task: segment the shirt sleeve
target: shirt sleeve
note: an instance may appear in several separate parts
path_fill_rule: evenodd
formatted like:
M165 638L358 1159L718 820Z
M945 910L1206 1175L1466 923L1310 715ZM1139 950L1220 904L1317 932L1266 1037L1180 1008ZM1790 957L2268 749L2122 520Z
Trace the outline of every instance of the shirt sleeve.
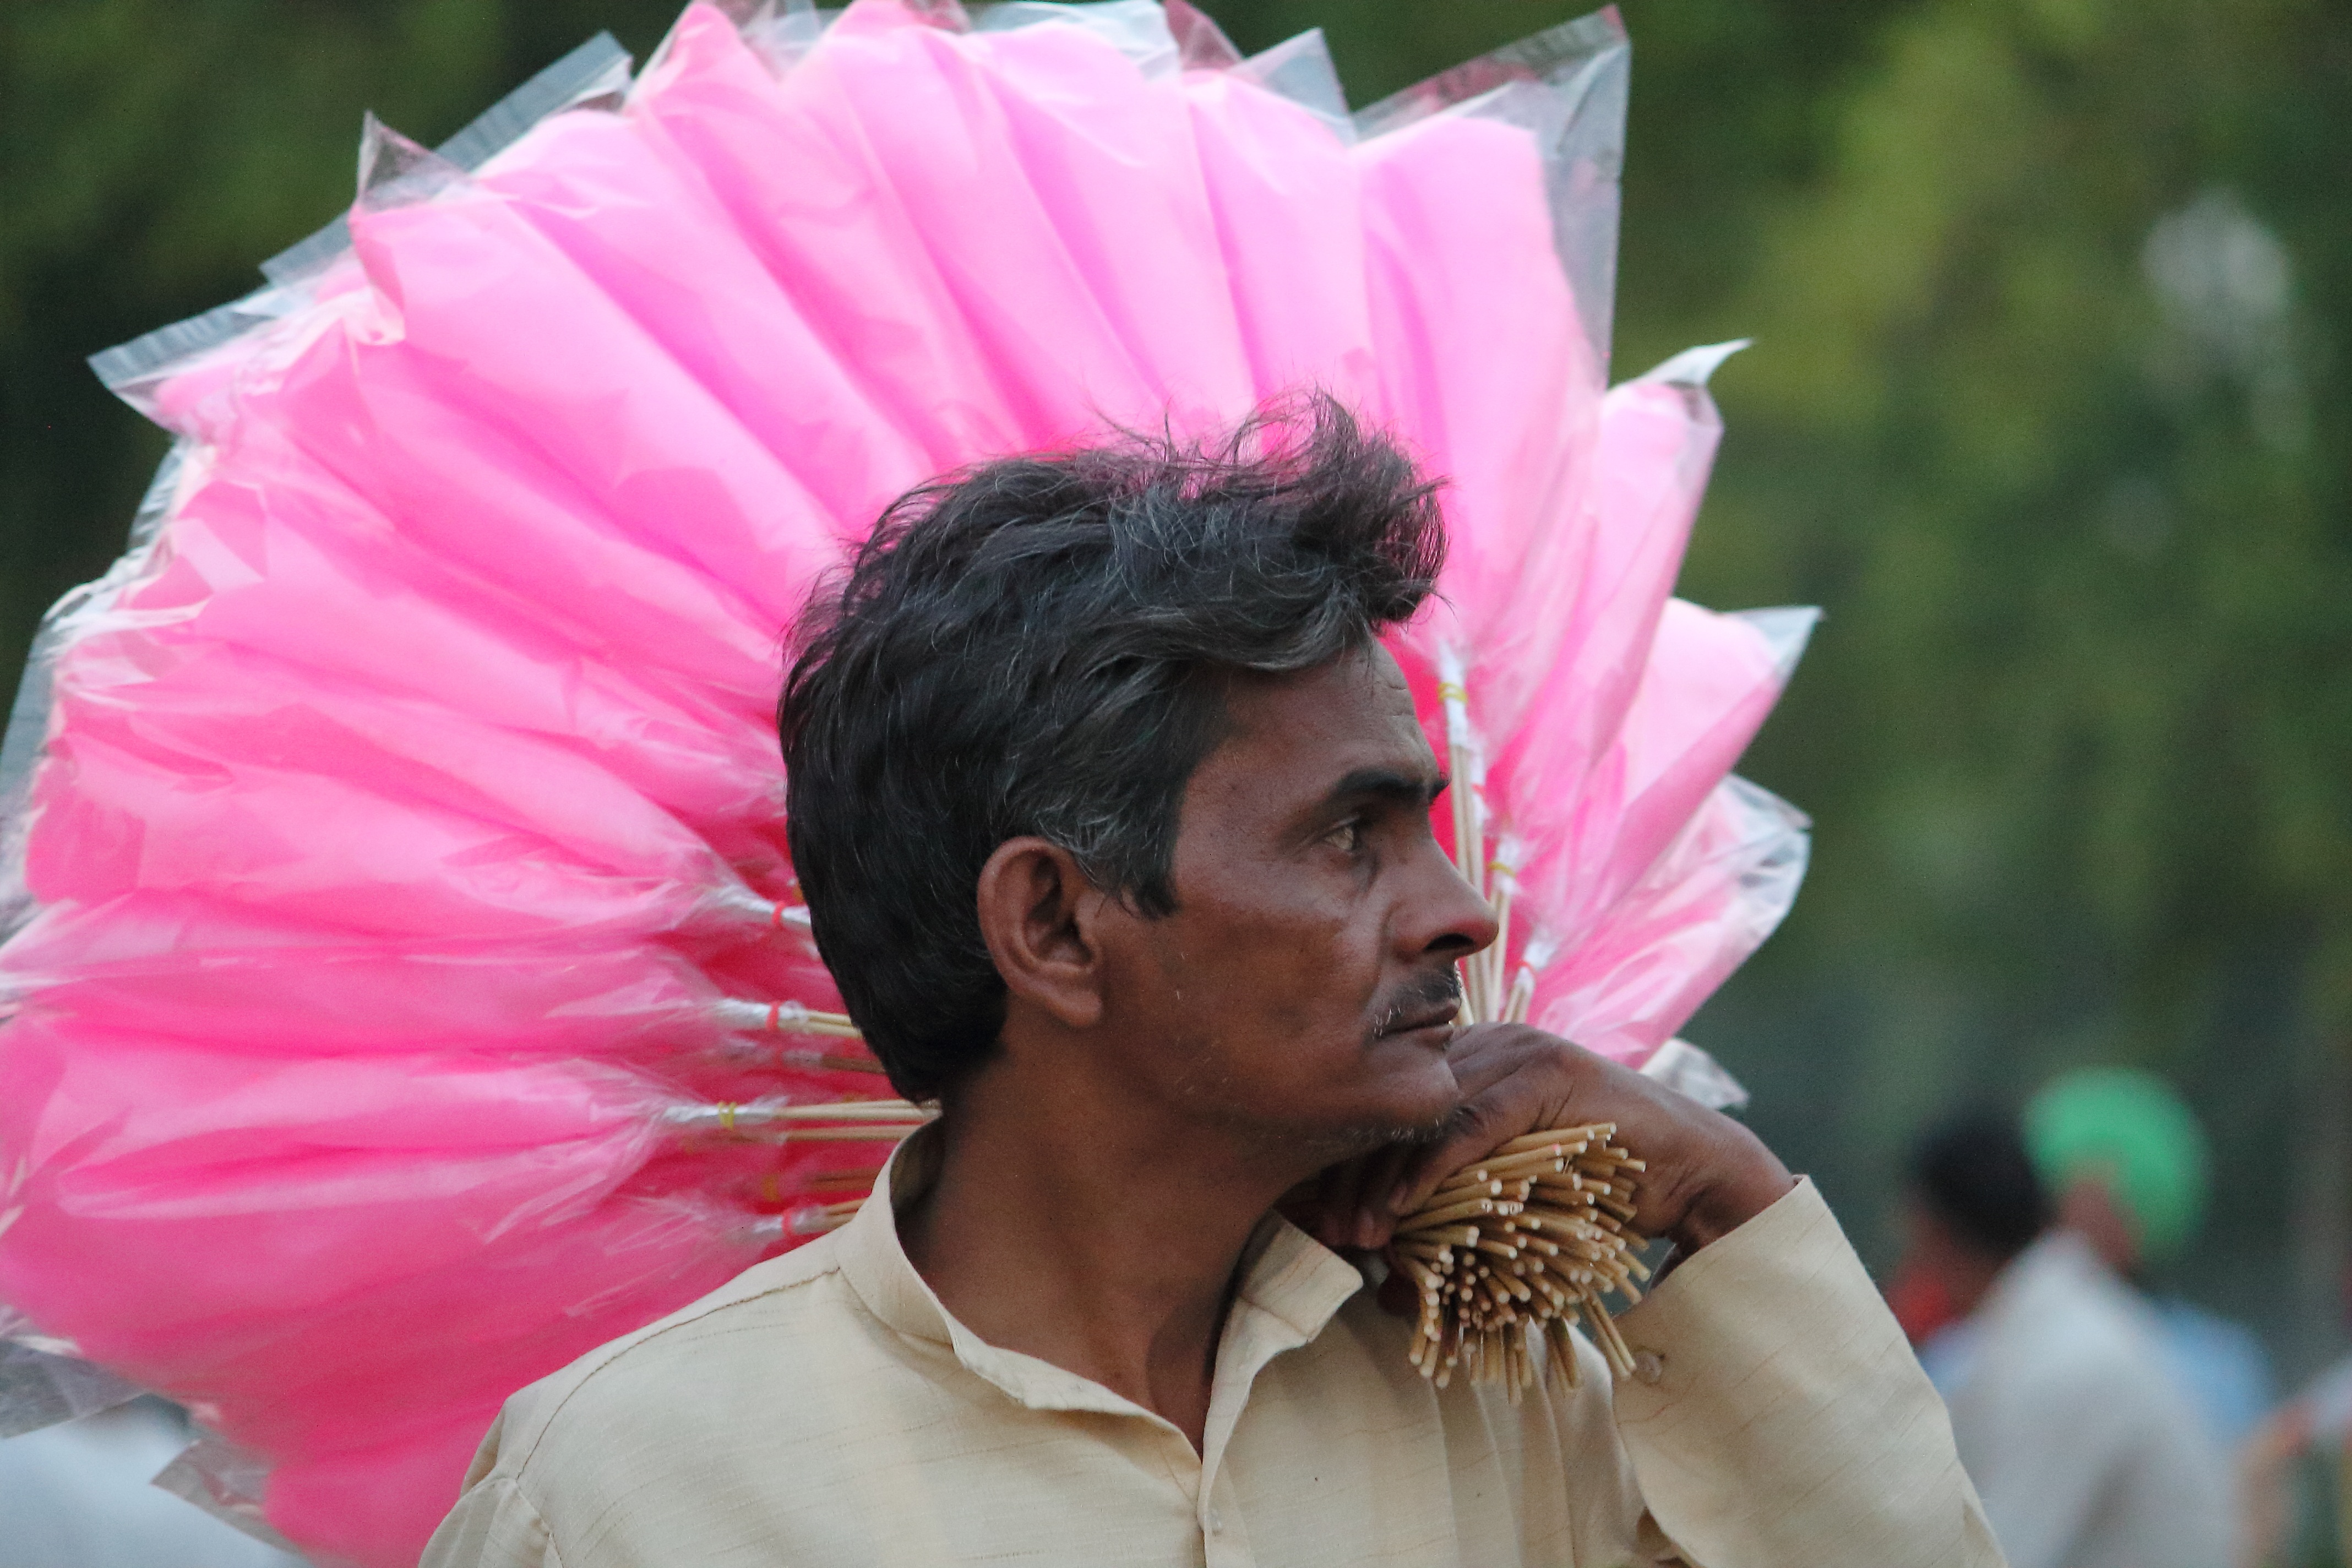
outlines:
M1957 1453L1945 1408L1817 1189L1806 1179L1764 1212L1692 1257L1617 1324L1635 1354L1636 1372L1614 1389L1617 1424L1648 1513L1696 1568L1998 1568L2004 1562Z
M435 1531L420 1560L419 1568L562 1568L562 1561L543 1518L521 1491L513 1476L495 1468L504 1416L492 1427L467 1478L467 1485L453 1510Z

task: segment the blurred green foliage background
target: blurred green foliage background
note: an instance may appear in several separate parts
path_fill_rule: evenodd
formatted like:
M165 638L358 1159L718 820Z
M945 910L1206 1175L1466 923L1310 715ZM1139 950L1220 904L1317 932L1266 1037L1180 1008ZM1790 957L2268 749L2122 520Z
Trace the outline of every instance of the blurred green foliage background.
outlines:
M2352 7L2315 0L1625 0L1636 55L1616 339L1621 376L1695 342L1755 337L1716 381L1730 430L1684 591L1717 607L1815 602L1829 612L1803 671L1743 770L1816 814L1815 866L1796 915L1690 1030L1751 1083L1757 1124L1829 1189L1870 1258L1887 1260L1902 1147L1921 1120L1960 1100L2021 1096L2063 1066L2126 1060L2163 1070L2192 1096L2218 1140L2222 1194L2202 1250L2171 1284L2260 1325L2292 1374L2339 1342L2352 1190ZM0 26L0 679L9 679L44 605L109 562L163 443L86 372L85 354L247 290L254 263L331 218L349 199L361 110L432 142L600 26L646 53L676 8L664 0L10 0ZM1245 50L1320 25L1358 104L1582 8L1549 0L1207 0Z

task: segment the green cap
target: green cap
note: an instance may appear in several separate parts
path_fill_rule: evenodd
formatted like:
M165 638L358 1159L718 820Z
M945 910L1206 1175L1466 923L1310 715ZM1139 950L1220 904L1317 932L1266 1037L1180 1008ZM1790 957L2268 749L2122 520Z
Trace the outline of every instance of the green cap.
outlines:
M2025 1137L2037 1173L2054 1198L2084 1172L2101 1171L2133 1228L2143 1256L2158 1263L2176 1255L2195 1232L2201 1217L2208 1184L2208 1149L2204 1132L2190 1110L2163 1081L2149 1073L2129 1068L2097 1068L2069 1073L2050 1083L2026 1106Z

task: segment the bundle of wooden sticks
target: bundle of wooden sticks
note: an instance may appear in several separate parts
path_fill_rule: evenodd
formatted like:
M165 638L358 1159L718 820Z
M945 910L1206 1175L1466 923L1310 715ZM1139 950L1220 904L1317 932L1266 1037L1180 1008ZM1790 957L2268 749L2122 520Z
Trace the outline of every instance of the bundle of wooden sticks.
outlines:
M1523 1135L1441 1184L1420 1209L1402 1222L1392 1247L1393 1259L1420 1289L1420 1316L1410 1355L1423 1374L1444 1387L1458 1366L1474 1381L1504 1384L1514 1402L1556 1365L1570 1387L1579 1382L1571 1330L1580 1315L1612 1367L1622 1376L1633 1371L1633 1356L1601 1301L1611 1292L1638 1302L1637 1281L1650 1277L1633 1251L1643 1239L1626 1227L1633 1216L1634 1175L1643 1163L1612 1142L1614 1124L1598 1123Z
M850 1145L893 1145L937 1116L937 1110L896 1099L854 1099L800 1104L780 1094L748 1101L686 1102L666 1108L663 1121L688 1138L787 1145L820 1144L840 1148L858 1163L844 1169L801 1170L789 1179L780 1171L770 1170L749 1181L745 1190L762 1210L786 1209L786 1214L767 1223L772 1240L819 1235L848 1222L870 1193L880 1170Z

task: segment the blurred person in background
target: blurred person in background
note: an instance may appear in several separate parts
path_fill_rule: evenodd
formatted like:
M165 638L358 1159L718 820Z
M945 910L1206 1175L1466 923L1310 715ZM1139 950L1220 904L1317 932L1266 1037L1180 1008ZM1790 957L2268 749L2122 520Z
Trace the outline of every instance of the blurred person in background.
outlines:
M1971 1316L2007 1266L2042 1234L2049 1221L2047 1204L2010 1112L1980 1108L1946 1119L1920 1140L1912 1155L1904 1215L1906 1251L1887 1293L1891 1306L1939 1392L1949 1400L1954 1377L1981 1334Z
M2238 1458L2242 1518L2239 1568L2272 1568L2288 1562L2304 1521L2300 1508L2305 1460L2316 1459L2326 1479L2337 1552L2334 1562L2352 1553L2352 1356L2333 1363L2268 1415L2242 1446ZM2352 1276L2344 1281L2347 1320L2352 1320Z
M194 1436L179 1407L145 1396L94 1414L0 1440L0 1568L304 1568L303 1560L268 1546L151 1482Z
M2154 1315L2170 1373L2224 1452L2234 1451L2247 1439L2271 1405L2273 1391L2268 1359L2256 1335L2242 1326L2175 1298L2156 1295L2147 1286L2147 1271L2178 1258L2199 1229L2208 1195L2210 1159L2204 1131L2190 1110L2166 1084L2147 1072L2103 1068L2063 1075L2036 1095L2024 1114L2025 1138L2038 1174L2055 1205L2055 1224L2083 1239L2116 1276L2137 1287Z
M2015 1117L1979 1110L1935 1127L1915 1151L1906 1199L1906 1254L1889 1294L1948 1406L1958 1448L2012 1568L2220 1568L2231 1559L2231 1489L2226 1458L2175 1379L2158 1316L2081 1235L2052 1222L2053 1206Z

